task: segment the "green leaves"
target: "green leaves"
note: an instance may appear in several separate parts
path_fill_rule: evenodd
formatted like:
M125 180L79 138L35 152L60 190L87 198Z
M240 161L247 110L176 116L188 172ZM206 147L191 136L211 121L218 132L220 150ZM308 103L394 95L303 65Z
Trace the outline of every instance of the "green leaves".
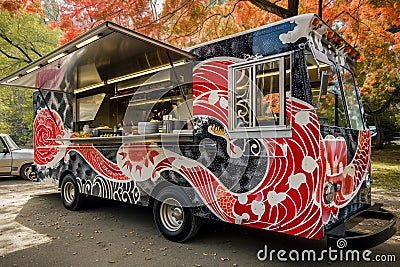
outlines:
M2 87L0 91L0 119L0 132L10 134L15 141L19 144L25 144L32 141L32 120L33 116L32 99L33 90L29 89L20 89L16 88Z
M61 32L57 30L50 30L39 15L29 15L25 14L17 15L12 15L7 11L0 11L0 75L3 76L31 62L47 53L56 47Z
M50 30L44 22L43 18L38 15L29 15L23 13L19 15L15 14L12 15L7 11L0 10L0 77L3 77L22 67L46 54L56 48L60 34L60 30ZM0 132L5 133L9 133L16 142L20 144L24 144L32 140L32 125L33 113L32 98L33 90L18 88L13 88L0 86Z

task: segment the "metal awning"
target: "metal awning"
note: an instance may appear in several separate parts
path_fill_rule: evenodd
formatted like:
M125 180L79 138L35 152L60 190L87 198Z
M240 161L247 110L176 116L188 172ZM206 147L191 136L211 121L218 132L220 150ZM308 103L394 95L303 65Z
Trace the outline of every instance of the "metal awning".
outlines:
M6 77L0 80L1 85L21 87L75 93L109 84L115 83L168 68L170 64L168 52L174 64L194 59L196 56L188 52L145 36L110 22L106 22L55 50L47 55Z

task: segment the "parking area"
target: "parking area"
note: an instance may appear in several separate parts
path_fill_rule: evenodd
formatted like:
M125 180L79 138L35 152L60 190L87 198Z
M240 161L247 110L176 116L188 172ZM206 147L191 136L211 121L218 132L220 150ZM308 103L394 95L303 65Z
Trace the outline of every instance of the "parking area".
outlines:
M268 252L284 249L288 254L291 250L301 251L311 249L319 252L324 249L324 241L314 241L211 221L205 221L202 229L196 238L185 244L174 243L166 240L158 233L154 223L151 209L114 202L101 200L91 201L89 208L78 212L71 212L64 209L60 200L59 192L53 188L42 184L25 181L15 178L0 178L0 266L200 266L248 266L293 265L293 260L281 261L274 255L264 261L258 260L257 253L266 248ZM400 236L399 233L385 243L371 249L373 255L395 255L398 262L383 262L381 266L397 266L399 260ZM386 207L399 215L400 211L400 191L374 190L374 198L384 203ZM326 258L322 261L312 262L296 262L302 264L331 265L333 261ZM336 265L350 265L348 261L335 260ZM350 263L364 266L366 262L362 260ZM370 262L376 266L378 262Z

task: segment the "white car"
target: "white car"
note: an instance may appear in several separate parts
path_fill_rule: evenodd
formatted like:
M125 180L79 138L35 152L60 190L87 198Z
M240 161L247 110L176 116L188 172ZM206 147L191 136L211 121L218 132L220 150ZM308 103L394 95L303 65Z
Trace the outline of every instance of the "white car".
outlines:
M0 175L14 175L22 177L23 179L32 180L36 179L33 164L33 149L21 149L13 140L8 134L0 134Z

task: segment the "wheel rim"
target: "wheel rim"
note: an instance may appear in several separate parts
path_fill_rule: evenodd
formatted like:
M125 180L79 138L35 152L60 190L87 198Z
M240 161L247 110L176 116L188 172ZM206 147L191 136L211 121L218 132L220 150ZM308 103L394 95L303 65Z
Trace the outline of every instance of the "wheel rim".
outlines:
M68 181L68 182L65 183L63 189L63 193L65 202L69 205L71 205L75 199L75 187L73 183Z
M31 166L30 167L26 167L24 170L24 173L23 173L25 177L26 178L30 179L30 174L32 173L33 169Z
M172 198L167 198L162 204L161 202L160 211L160 217L161 221L164 226L168 231L175 232L179 230L182 226L184 221L184 212L182 207L178 201L176 199Z

